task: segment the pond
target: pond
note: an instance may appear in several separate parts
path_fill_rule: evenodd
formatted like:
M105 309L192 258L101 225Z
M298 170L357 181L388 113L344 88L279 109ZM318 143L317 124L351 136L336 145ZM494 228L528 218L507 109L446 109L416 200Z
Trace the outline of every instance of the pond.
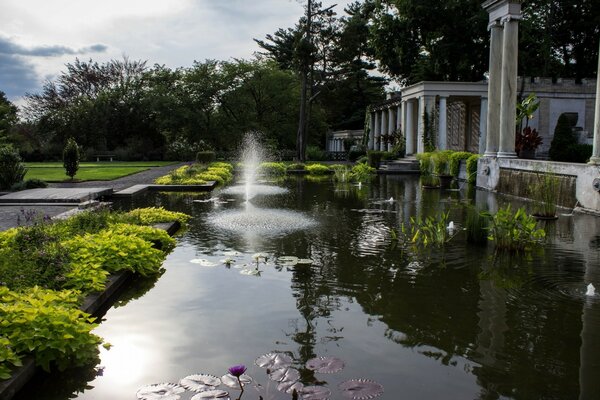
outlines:
M189 229L178 238L178 248L166 259L165 272L157 281L132 284L115 305L109 309L96 332L112 344L111 350L101 350L101 364L90 368L42 377L31 383L19 399L135 399L137 390L145 385L175 381L192 374L224 375L232 365L245 364L249 376L262 385L260 393L249 384L242 399L289 399L254 361L268 353L289 355L304 385L323 386L331 391L330 399L348 399L338 385L346 381L366 382L384 390L381 399L564 398L592 399L600 394L600 299L584 295L589 282L600 288L600 218L583 215L561 215L557 221L545 222L549 240L544 249L522 257L494 256L493 248L468 245L460 233L445 249L414 253L394 244L391 232L415 215L429 215L444 209L458 225L463 223L467 204L493 211L508 200L487 192L425 190L413 176L379 176L370 186L341 186L294 177L276 184L284 189L256 195L249 205L234 191L208 194L158 194L136 201L136 205L159 205L194 215ZM333 357L344 365L331 373L316 372L304 366L314 357ZM262 214L261 223L238 229L241 211ZM312 260L312 265L282 265L274 262L283 255ZM375 393L356 391L355 398L368 398ZM259 258L257 275L255 253L266 253L268 260ZM234 400L241 392L226 388Z

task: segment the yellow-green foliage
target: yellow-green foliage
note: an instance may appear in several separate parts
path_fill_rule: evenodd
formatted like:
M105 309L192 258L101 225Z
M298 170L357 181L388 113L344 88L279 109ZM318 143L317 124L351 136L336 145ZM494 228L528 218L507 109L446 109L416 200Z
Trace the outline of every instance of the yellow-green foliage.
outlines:
M65 241L63 245L69 250L72 262L76 264L93 265L99 264L104 269L112 273L122 270L127 270L138 273L144 277L158 273L165 256L163 252L152 247L152 244L136 236L129 236L116 233L113 229L108 229L96 234L88 234Z
M156 248L166 253L170 252L175 248L176 242L166 231L148 226L126 224L124 223L118 223L110 226L110 230L115 234L129 236L134 236L151 243Z
M462 151L458 151L454 152L450 152L450 158L449 165L450 175L455 176L453 177L458 177L459 173L459 164L461 160L466 160L473 155L473 153Z
M158 223L177 221L184 225L190 218L190 216L184 213L171 211L167 210L162 207L148 207L146 208L140 208L129 211L125 215L133 218L133 222L145 225L150 225Z
M286 167L285 163L279 162L262 162L259 167L259 173L263 175L272 176L282 176L286 174Z
M232 172L233 166L230 164L222 162L216 162L210 164L207 166L201 164L187 165L179 168L164 176L160 177L155 180L155 183L169 185L192 185L205 184L209 181L215 181L219 184L225 184L232 180Z
M307 165L305 166L305 170L309 172L310 175L325 175L331 173L331 169L327 166L323 164L315 163L313 164Z
M98 346L103 340L90 332L96 327L89 315L78 309L78 293L73 291L54 291L33 287L25 293L12 291L7 288L0 287L0 324L2 336L10 342L11 349L19 355L33 352L37 364L49 372L51 361L61 370L71 366L81 366L97 358L98 352ZM0 368L6 370L7 364L15 364L10 360L0 360Z
M350 172L350 180L356 182L369 182L375 173L376 169L364 163L356 163L352 168Z
M7 338L0 336L0 380L5 379L9 379L11 375L11 368L21 366L22 364L20 357L14 351L10 342Z
M65 281L62 288L76 290L84 294L104 291L109 273L109 272L103 268L99 262L89 262L85 263L72 261L69 265L69 269L65 276Z

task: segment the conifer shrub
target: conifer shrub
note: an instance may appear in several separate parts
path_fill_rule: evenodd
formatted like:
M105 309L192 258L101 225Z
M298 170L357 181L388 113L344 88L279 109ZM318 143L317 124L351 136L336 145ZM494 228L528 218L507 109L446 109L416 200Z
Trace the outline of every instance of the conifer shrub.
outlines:
M66 175L73 179L77 172L79 168L80 156L79 146L73 138L69 138L63 150L63 165L65 169Z

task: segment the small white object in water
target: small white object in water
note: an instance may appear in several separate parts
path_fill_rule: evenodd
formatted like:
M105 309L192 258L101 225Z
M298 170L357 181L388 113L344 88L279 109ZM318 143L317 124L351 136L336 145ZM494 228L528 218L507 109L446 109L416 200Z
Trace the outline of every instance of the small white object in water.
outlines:
M586 296L595 296L595 288L593 284L591 282L587 287Z
M392 203L394 202L394 198L392 197L390 197L389 200L386 201Z
M448 225L447 229L450 234L452 234L456 228L455 229L455 225L453 221L450 221Z

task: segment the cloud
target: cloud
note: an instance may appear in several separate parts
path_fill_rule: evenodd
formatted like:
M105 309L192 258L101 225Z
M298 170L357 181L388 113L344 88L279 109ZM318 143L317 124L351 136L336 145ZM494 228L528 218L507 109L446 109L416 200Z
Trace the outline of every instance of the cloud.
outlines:
M9 99L13 100L27 92L31 92L39 88L39 79L37 74L33 65L18 57L0 53L0 90L4 91Z
M41 57L55 57L65 55L75 55L93 52L103 52L109 48L103 44L98 44L78 49L74 49L66 46L56 45L43 45L28 47L16 43L5 37L0 37L0 54L11 56L15 55Z

